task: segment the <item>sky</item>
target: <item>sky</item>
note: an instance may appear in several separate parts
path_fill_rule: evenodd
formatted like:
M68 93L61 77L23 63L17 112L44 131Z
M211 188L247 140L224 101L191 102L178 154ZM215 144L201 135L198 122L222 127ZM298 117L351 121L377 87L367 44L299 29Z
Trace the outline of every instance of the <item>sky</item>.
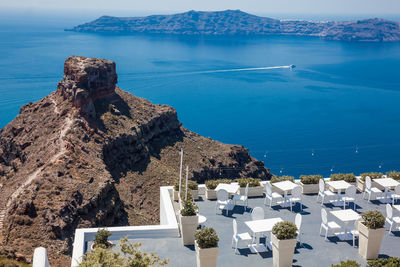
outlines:
M6 12L11 11L18 12L22 14L56 13L72 13L76 15L85 14L93 15L132 16L154 14L165 14L188 11L189 10L214 10L237 9L259 15L288 15L305 14L319 16L326 14L331 14L347 16L351 15L360 16L400 15L400 0L195 0L91 0L0 0L0 11Z

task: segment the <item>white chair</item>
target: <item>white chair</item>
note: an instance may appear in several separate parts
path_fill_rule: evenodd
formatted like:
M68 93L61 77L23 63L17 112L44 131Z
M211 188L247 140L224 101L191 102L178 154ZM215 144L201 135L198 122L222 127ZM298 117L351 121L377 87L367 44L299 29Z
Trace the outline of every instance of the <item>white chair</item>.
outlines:
M291 196L289 197L290 207L291 212L292 210L293 203L300 203L300 207L302 212L302 197L301 199L302 193L302 188L301 186L297 186L293 188L291 192Z
M232 244L232 248L235 248L235 253L237 253L238 249L238 242L241 241L247 241L248 243L249 244L252 239L252 238L248 232L238 234L237 231L237 224L236 219L233 219L233 231ZM233 244L235 241L235 246L233 246Z
M251 218L254 222L254 220L263 220L265 218L264 209L261 207L254 207L251 214ZM257 236L256 234L253 234L253 238L254 240L258 237ZM267 233L260 233L261 235L265 235Z
M229 199L229 194L226 190L222 189L221 189L217 191L217 195L216 210L216 215L219 209L220 210L230 210L234 207L233 206L231 202L231 199Z
M251 216L252 220L263 220L264 218L264 209L261 207L255 207L252 211Z
M328 198L332 198L336 196L334 193L328 190L325 190L325 183L323 179L320 179L319 182L319 192L317 198L317 202L318 202L320 195L322 199L321 202L321 206L323 205L326 197Z
M365 199L365 194L367 193L369 195L368 200L370 202L372 196L377 195L375 196L382 195L382 191L375 187L372 187L372 182L370 177L368 176L366 176L365 183L365 190L363 194L363 199Z
M395 203L395 202L396 199L400 199L400 184L399 184L395 187L394 194L391 195L392 201L392 205L396 204Z
M350 231L352 235L353 241L353 247L355 247L355 238L358 237L359 239L359 231L358 226L359 222L363 219L359 218L361 219L356 220L354 224L354 229Z
M320 229L320 234L321 236L322 229L323 227L326 231L325 236L325 240L327 240L328 232L331 228L331 230L336 230L341 228L336 222L332 221L328 221L328 215L325 209L324 210L322 207L321 212L322 221Z
M273 202L274 200L278 200L278 199L283 201L283 196L276 192L272 192L272 188L271 184L267 182L265 185L266 191L266 195L264 201L264 205L267 205L267 199L268 199L270 204L270 208L272 208Z
M355 210L356 204L355 205L356 191L356 187L352 185L353 186L348 187L345 191L345 193L343 197L341 197L341 201L342 200L344 205L343 208L344 209L346 209L346 204L352 202L353 202L353 210Z
M295 224L297 228L297 238L301 246L302 243L301 240L301 233L302 235L301 229L302 219L302 215L299 213L298 213L295 218Z
M393 209L391 205L389 204L387 204L386 207L386 221L390 226L389 232L391 233L392 231L393 225L400 225L400 217L393 217Z
M245 191L244 195L236 194L233 196L234 205L236 205L236 201L242 201L244 204L246 209L248 205L248 190L249 184L247 183L245 190Z

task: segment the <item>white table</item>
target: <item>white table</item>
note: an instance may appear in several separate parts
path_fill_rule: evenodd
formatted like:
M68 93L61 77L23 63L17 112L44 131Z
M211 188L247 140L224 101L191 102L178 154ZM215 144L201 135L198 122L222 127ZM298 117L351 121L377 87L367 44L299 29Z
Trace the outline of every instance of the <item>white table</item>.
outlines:
M240 186L237 184L231 184L221 183L215 188L215 192L216 191L223 189L226 190L229 194L233 194L237 193L238 189L239 191Z
M205 216L198 214L198 224L200 227L201 229L201 227L207 220L207 218Z
M330 213L344 223L344 233L341 233L337 235L341 240L348 240L352 239L352 237L351 233L348 233L348 224L349 222L353 222L353 223L360 218L360 215L356 212L351 209L346 209L344 210L340 210L330 211Z
M285 181L278 182L271 184L276 187L282 191L284 192L284 202L282 203L281 204L282 207L287 207L291 204L287 202L287 196L288 192L292 190L299 185L296 184L290 181L287 180Z
M393 205L392 207L400 212L400 205Z
M393 188L399 184L400 183L391 178L380 178L372 180L375 182L385 188L385 198L380 198L379 200L383 203L391 203L391 200L388 193L390 188Z
M259 243L259 235L262 233L267 232L271 232L273 227L276 223L284 221L279 217L275 218L247 221L244 223L248 226L252 233L256 234L256 244L253 244L249 245L250 250L254 253L258 253L267 251L267 249L264 245Z
M338 180L340 181L330 181L325 183L330 187L328 188L332 188L337 191L338 198L337 199L337 200L332 203L333 205L338 206L342 206L343 204L344 203L340 200L341 198L341 191L346 189L352 185L343 180Z

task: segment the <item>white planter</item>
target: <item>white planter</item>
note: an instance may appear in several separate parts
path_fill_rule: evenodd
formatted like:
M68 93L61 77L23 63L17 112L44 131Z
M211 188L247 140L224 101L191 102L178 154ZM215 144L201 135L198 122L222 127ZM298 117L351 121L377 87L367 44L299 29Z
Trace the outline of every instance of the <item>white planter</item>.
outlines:
M198 190L192 190L192 195L194 200L198 200L199 199L199 195Z
M271 234L271 238L273 253L273 267L288 267L292 266L293 259L294 255L294 250L296 246L297 242L297 239L293 239L281 240L277 239L275 235Z
M370 229L366 227L363 223L359 222L358 224L359 236L359 253L363 258L367 260L370 259L376 259L378 258L381 245L383 237L385 233L385 228L374 229Z
M300 180L299 185L303 186L302 187L302 193L305 194L318 194L319 190L319 184L303 184Z
M218 255L219 251L218 247L210 248L205 248L203 249L198 247L197 242L195 242L196 258L197 263L197 267L216 267L217 263Z
M360 192L364 192L365 188L365 182L361 180L362 179L357 177L356 180L357 180L356 185L357 183L357 188Z
M213 189L207 189L206 187L206 199L210 200L214 200L217 199L216 191Z
M179 215L180 221L180 225L183 245L194 245L194 236L198 226L198 215L194 216L185 216Z
M264 187L260 185L261 186L253 187L249 187L248 190L248 197L262 197L264 192ZM239 193L242 195L246 194L245 193L245 187L241 188L239 188Z

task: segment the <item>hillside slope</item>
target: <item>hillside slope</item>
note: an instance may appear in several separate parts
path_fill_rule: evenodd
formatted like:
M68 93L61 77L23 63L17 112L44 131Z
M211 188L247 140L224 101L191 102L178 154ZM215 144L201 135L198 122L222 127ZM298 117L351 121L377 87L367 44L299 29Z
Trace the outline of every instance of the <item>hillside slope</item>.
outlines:
M179 172L179 150L184 148L184 164L190 167L190 178L201 182L206 179L224 177L232 178L248 176L268 179L270 174L263 164L250 156L248 150L240 146L224 144L198 135L182 127L173 108L165 105L158 105L130 94L116 87L117 79L114 63L108 60L73 56L65 60L63 80L58 84L56 91L37 102L24 105L17 117L0 131L0 255L11 257L30 262L35 247L42 246L48 248L51 264L55 266L69 266L73 235L76 227L86 227L149 224L158 224L159 204L159 186L176 183Z

